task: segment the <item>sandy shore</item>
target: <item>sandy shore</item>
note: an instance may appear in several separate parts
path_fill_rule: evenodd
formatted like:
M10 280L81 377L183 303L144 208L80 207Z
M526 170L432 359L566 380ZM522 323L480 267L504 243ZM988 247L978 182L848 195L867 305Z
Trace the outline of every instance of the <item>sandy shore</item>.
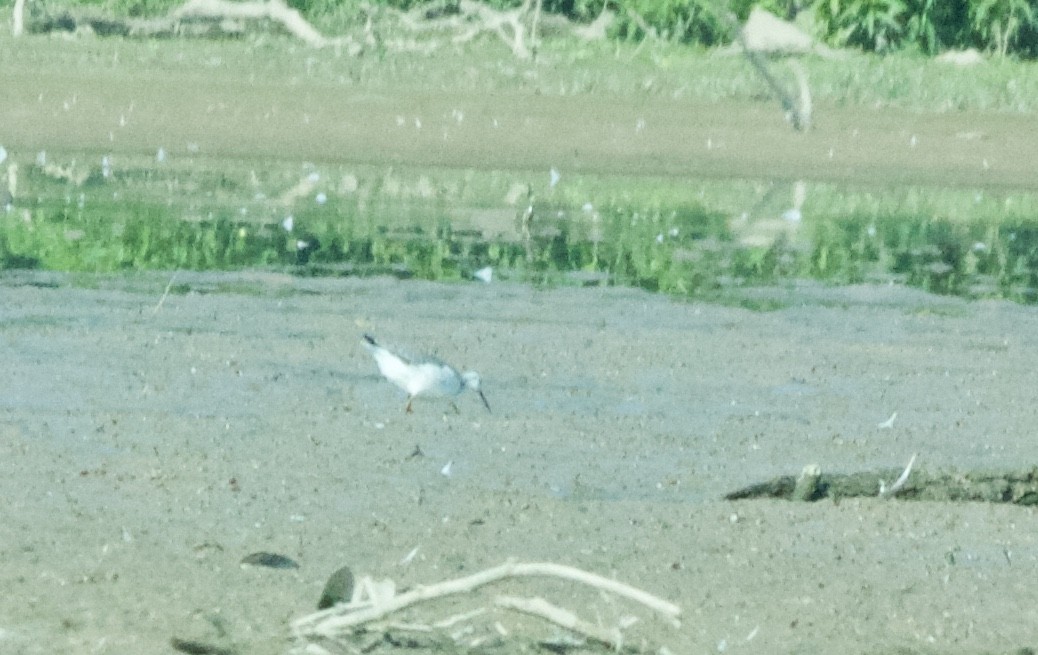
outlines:
M669 299L623 289L535 290L515 284L452 285L386 280L303 280L267 274L179 274L190 290L159 301L167 275L102 278L74 287L61 275L9 274L1 279L4 363L0 555L0 652L167 653L171 637L221 644L242 653L282 653L290 648L288 623L313 610L327 576L341 565L407 585L459 576L514 558L566 563L636 584L683 607L681 629L645 617L629 635L678 653L899 652L1009 652L1032 644L1037 604L1038 540L1033 509L1013 506L846 499L841 502L722 501L723 492L815 462L828 472L902 466L914 452L925 469L1028 469L1038 460L1033 431L1038 318L1032 309L999 302L969 303L891 287L789 290L790 308L768 313ZM481 372L493 414L473 394L459 398L460 414L438 401L422 401L406 416L399 391L381 379L358 338L365 330ZM633 608L565 585L523 583L522 588L609 623ZM258 550L295 558L299 569L241 568L240 559ZM876 428L897 411L892 429Z

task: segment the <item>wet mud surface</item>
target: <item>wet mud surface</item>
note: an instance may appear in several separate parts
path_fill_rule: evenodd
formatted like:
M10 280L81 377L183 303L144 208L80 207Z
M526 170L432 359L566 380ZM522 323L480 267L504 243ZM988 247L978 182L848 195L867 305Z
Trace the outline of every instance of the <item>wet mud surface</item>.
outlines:
M288 637L291 621L315 611L328 577L341 566L406 587L456 578L513 558L566 563L639 586L682 607L681 628L642 614L622 601L551 581L505 585L498 593L538 595L609 626L632 614L643 619L626 630L629 642L692 652L1010 652L1032 644L1038 555L1034 508L1019 504L847 497L804 504L772 499L726 501L723 494L817 463L823 471L879 471L891 481L915 452L919 471L1012 471L1035 461L1033 385L1038 319L1031 309L1001 302L965 302L893 287L789 288L789 308L764 314L616 289L537 290L518 285L300 279L264 273L178 275L181 291L161 299L169 277L157 274L83 280L39 273L4 276L1 351L8 370L1 418L4 516L0 641L7 653L168 651L171 638L252 653L283 653L295 645ZM419 399L408 416L399 390L382 379L360 340L366 331L479 371L494 412L488 413L474 393L458 397L458 414L442 401ZM258 551L290 558L299 568L242 567L242 559ZM504 614L519 653L545 637ZM431 620L455 613L449 607L416 618Z

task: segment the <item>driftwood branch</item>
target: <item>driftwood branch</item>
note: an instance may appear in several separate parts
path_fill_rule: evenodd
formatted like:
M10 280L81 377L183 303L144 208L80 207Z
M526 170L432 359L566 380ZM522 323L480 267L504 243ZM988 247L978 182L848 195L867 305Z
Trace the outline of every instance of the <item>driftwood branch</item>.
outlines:
M318 612L298 620L292 625L296 634L332 637L350 628L374 621L421 602L454 594L470 592L482 586L508 578L536 576L560 578L577 582L612 593L642 604L672 619L677 619L681 611L678 606L629 585L571 567L550 563L520 563L511 561L473 575L427 586L422 586L405 593L371 603L364 601L342 605Z
M810 128L812 120L812 103L809 85L805 71L796 60L790 59L789 66L796 80L798 96L784 85L773 73L764 55L758 47L750 42L747 32L748 25L742 25L732 11L720 9L715 14L728 23L734 34L740 50L752 67L756 70L772 93L780 101L787 120L796 131L805 131Z
M164 16L153 18L126 18L101 15L93 10L74 7L32 18L28 29L35 32L65 31L90 33L102 36L154 37L161 36L241 36L249 22L270 21L313 48L335 47L345 51L347 55L356 56L367 47L379 47L391 50L434 50L445 43L464 44L486 33L496 35L518 59L531 59L539 46L541 27L575 35L585 40L602 38L613 14L604 10L598 20L587 26L572 24L563 17L542 13L543 0L525 0L519 8L499 10L479 0L459 0L455 3L433 0L402 11L387 7L362 4L358 8L367 14L367 20L357 34L330 37L323 34L283 0L188 0ZM21 21L25 0L15 0L11 31L16 35L23 29ZM443 35L443 40L431 35Z
M444 32L453 32L452 42L460 44L469 42L485 32L493 33L508 46L515 56L521 59L529 59L532 54L526 44L528 30L532 35L535 27L526 27L532 8L532 0L525 0L522 6L516 9L500 11L475 0L459 0L456 13L445 13L432 15L429 5L420 5L405 12L396 12L399 23L406 30L413 33Z
M735 31L744 55L779 100L785 113L787 119L796 131L804 131L810 128L812 106L810 92L806 76L802 67L795 60L790 60L790 66L797 80L800 97L798 103L797 99L772 73L764 58L759 52L749 49L744 38L742 28Z
M170 12L169 17L175 21L180 21L186 18L199 18L228 20L253 20L268 19L281 24L289 33L311 46L320 48L330 44L330 40L324 36L302 17L298 11L289 7L283 0L272 0L248 2L234 2L227 0L188 0L185 4Z
M226 0L187 0L184 4L174 9L164 16L153 18L123 18L103 16L91 11L73 7L53 14L45 13L32 19L29 29L36 32L65 31L84 31L98 35L145 37L195 35L196 36L239 36L244 33L243 24L252 21L268 21L278 24L290 34L315 48L332 46L345 49L348 55L357 55L363 48L349 36L330 38L323 35L297 11L288 6L284 0L254 0L242 2ZM16 7L14 27L19 28L17 20L21 16Z
M547 577L575 582L634 601L660 614L676 626L680 625L678 618L681 612L679 607L638 588L576 568L552 563L524 563L509 561L503 564L469 576L418 587L398 595L371 590L380 586L365 577L355 589L352 600L298 619L292 625L293 635L302 642L313 644L329 640L344 643L346 638L362 636L374 630L392 630L400 625L392 615L419 603L474 591L488 584L511 578L528 577ZM494 606L539 617L575 632L585 637L618 649L622 646L623 631L629 624L606 627L583 620L574 612L557 606L541 598L521 598L500 595L494 602ZM459 614L422 628L436 631L486 613L482 609ZM468 634L472 628L461 628L453 631L459 634ZM496 630L503 634L504 628L496 623ZM410 626L422 624L406 623Z

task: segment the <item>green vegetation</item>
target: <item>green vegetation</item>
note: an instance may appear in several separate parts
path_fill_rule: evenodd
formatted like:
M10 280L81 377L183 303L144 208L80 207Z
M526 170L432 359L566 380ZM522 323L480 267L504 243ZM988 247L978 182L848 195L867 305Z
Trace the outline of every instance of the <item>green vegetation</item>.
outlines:
M781 0L730 0L608 0L617 17L610 33L614 39L639 40L648 37L708 47L732 42L735 33L729 15L743 20L757 4L783 18L794 18L822 42L838 47L852 47L882 53L909 49L931 55L944 50L974 47L1003 57L1011 55L1029 59L1038 56L1038 10L1033 0ZM332 0L290 0L289 5L301 11L307 18L326 30L340 32L363 27L369 16L362 4ZM156 16L181 3L177 0L75 0L68 3L127 16ZM606 0L544 0L544 10L581 22L591 21L602 12ZM369 5L376 14L382 8L405 10L427 3L441 14L453 11L458 0L435 0L429 3L412 0L377 0ZM503 9L519 7L523 0L484 0L488 5Z
M546 42L536 63L517 64L507 49L492 39L434 57L419 52L347 58L328 51L319 56L290 42L263 37L247 43L203 40L151 41L85 39L71 41L56 49L50 39L15 41L0 34L0 58L14 70L30 70L53 74L83 67L118 78L161 70L164 77L190 82L200 70L210 70L215 80L245 75L261 80L282 80L287 84L358 87L372 93L449 88L460 93L530 92L555 96L586 95L688 99L704 102L728 100L760 102L765 89L758 74L741 57L699 52L673 43L654 42L646 46L596 43ZM803 59L816 105L895 107L919 112L976 111L1031 113L1038 111L1038 77L1031 62L997 61L973 67L956 67L909 54L882 56L852 53L837 61L813 57Z
M305 275L391 275L441 280L470 279L476 270L491 265L497 277L545 284L619 284L687 297L722 297L730 290L812 278L830 283L899 282L936 292L975 297L1005 297L1024 302L1038 302L1038 196L915 188L882 193L823 185L806 186L802 221L788 212L792 193L786 187L741 181L688 183L655 178L621 185L613 178L588 176L571 179L561 188L546 188L524 227L520 202L505 226L500 219L501 199L521 176L492 172L442 170L414 172L386 169L294 171L271 167L259 184L286 187L293 176L323 180L348 179L349 184L320 186L331 191L318 202L314 191L282 210L255 189L252 170L196 165L179 169L93 171L81 186L55 179L34 166L24 176L34 201L11 209L0 223L0 262L6 268L38 268L86 272L273 267Z
M491 265L499 277L549 284L623 284L686 297L716 296L733 289L811 278L836 284L883 281L905 283L941 293L1038 302L1038 201L1031 194L934 188L875 190L810 185L801 222L782 219L792 194L783 188L771 202L769 181L692 182L641 177L616 179L571 175L556 189L539 188L528 238L518 220L522 205L503 201L511 186L548 177L546 172L352 169L254 159L243 163L199 158L161 165L122 154L108 176L100 170L101 152L49 153L51 161L98 160L75 176L82 184L59 180L23 152L19 192L13 209L0 215L1 267L95 272L185 269L283 268L302 275L387 274L445 280L469 279L475 270ZM661 32L670 39L635 44L546 42L538 63L517 64L497 42L460 47L466 57L431 57L412 53L344 58L328 50L325 57L265 35L246 42L75 40L56 48L50 39L0 40L0 57L15 70L47 71L89 68L116 79L160 69L165 79L193 81L201 69L216 79L239 75L368 93L428 88L575 95L761 101L761 82L741 58L705 54L683 45L684 36ZM1038 100L1038 78L1027 63L1004 61L966 70L941 66L915 54L878 56L858 53L838 62L809 58L805 62L818 106L897 107L926 112L967 110L1034 113ZM900 8L895 21L853 22L855 12L881 3L844 4L834 0L827 7L845 43L871 49L882 39L888 51L918 40L938 45L973 34L977 26L952 29L942 15L950 5L929 1L913 23ZM984 5L981 18L1003 17L991 37L1009 54L1032 26L1029 10L1015 4ZM277 198L311 173L319 173L328 201L318 205L311 194L286 202ZM671 12L670 24L686 32L696 14L677 1L643 5ZM103 3L105 10L164 12L157 1L148 5ZM575 3L567 11L587 17L601 6ZM348 11L331 2L302 7L309 11ZM723 20L712 37L696 37L698 41L725 40ZM511 212L504 230L488 218ZM981 4L969 4L975 24ZM616 36L640 39L632 30Z

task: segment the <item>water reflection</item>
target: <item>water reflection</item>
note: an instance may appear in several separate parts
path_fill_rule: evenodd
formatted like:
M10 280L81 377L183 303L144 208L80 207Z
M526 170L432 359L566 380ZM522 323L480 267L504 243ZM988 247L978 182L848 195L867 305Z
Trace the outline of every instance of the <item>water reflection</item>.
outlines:
M759 200L749 209L740 214L730 222L729 226L739 245L749 248L771 248L780 240L788 243L795 242L802 220L802 208L807 196L807 182L797 181L792 186L792 204L784 204L781 199L790 188L779 184L770 185Z
M50 153L43 163L31 152L19 166L13 153L2 188L7 191L0 235L0 262L5 268L30 267L77 271L114 271L140 269L284 267L305 275L393 275L434 279L522 280L551 284L620 284L691 297L723 296L728 290L809 278L836 284L871 282L902 283L941 293L1035 302L1038 258L1038 204L1032 194L1007 192L999 195L956 189L851 189L800 181L789 183L593 177L558 171L522 172L458 170L412 171L396 168L166 159L159 167L152 157L133 162L106 155L89 158L95 166Z

